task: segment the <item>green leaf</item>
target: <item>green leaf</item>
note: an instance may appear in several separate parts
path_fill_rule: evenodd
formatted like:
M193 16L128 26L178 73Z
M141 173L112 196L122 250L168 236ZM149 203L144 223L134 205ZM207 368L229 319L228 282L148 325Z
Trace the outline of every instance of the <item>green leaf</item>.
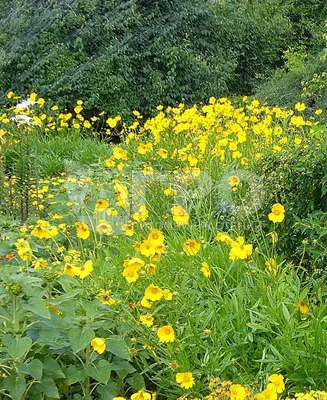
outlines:
M48 308L47 309L47 304L44 300L37 298L35 298L31 300L30 303L25 306L25 309L32 312L34 314L42 317L46 319L50 319L51 318L51 314Z
M146 385L144 379L142 375L138 373L136 373L131 376L131 377L127 379L127 383L129 383L132 387L134 391L138 391L146 387Z
M290 314L288 309L284 303L282 303L282 309L284 317L288 323L290 320Z
M102 384L107 384L110 378L111 372L111 368L109 362L105 360L100 360L95 364L93 364L86 367L86 374Z
M38 389L44 393L46 397L54 399L59 399L60 397L57 387L54 380L52 379L53 378L47 377L43 379L41 383L38 384Z
M66 377L61 368L59 364L56 360L51 359L47 359L44 363L44 373L47 375L51 376L53 379L66 378Z
M34 359L28 364L24 363L19 365L19 371L24 374L27 374L33 377L36 381L41 381L43 372L43 364L40 360L36 359Z
M23 357L31 347L33 342L31 338L27 337L19 338L15 338L11 335L4 335L2 342L9 355L14 359L17 360L23 358Z
M99 398L102 400L111 400L115 397L119 395L119 388L116 382L112 381L110 381L107 385L103 386L99 386L97 390L101 397Z
M86 374L84 369L78 370L78 368L76 366L72 365L70 365L66 372L67 377L68 381L68 384L71 385L77 382L82 382L85 378Z
M129 349L124 339L119 336L112 335L114 336L112 336L106 340L106 349L113 354L121 358L128 360L132 359L131 358L129 351Z
M95 336L95 334L93 330L88 328L84 330L81 328L76 328L69 331L68 336L73 352L76 353L86 348L87 346Z
M11 377L7 377L4 381L4 387L9 393L12 399L13 400L24 400L23 396L25 392L26 388L26 384L25 379L21 377L19 378Z

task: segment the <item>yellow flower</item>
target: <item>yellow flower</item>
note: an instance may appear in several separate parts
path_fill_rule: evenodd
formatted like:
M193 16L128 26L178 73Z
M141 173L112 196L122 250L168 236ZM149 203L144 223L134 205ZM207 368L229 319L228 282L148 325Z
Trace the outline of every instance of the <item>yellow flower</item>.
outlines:
M54 237L58 235L58 229L55 227L51 226L49 222L44 220L38 220L36 225L32 231L32 235L41 239L49 239Z
M277 400L277 394L276 390L272 387L272 384L268 384L266 389L260 393L259 393L255 396L256 400Z
M127 282L132 283L136 281L139 277L139 275L136 270L132 267L128 267L123 269L122 275L123 275L127 281Z
M273 258L269 258L265 263L265 265L272 276L273 274L274 278L277 274L278 270L278 265L275 259Z
M176 195L177 193L177 191L171 188L168 188L164 190L164 195L168 197L172 197Z
M190 239L183 244L183 249L187 255L191 256L195 255L199 252L200 248L200 245L196 240Z
M158 327L157 334L158 337L160 342L167 343L176 341L175 340L175 333L173 327L170 325L166 325L159 328Z
M144 265L145 264L143 260L137 257L134 257L130 259L126 259L123 264L124 268L128 268L127 267L134 269L135 271L139 271Z
M99 199L96 204L95 207L95 211L101 212L106 210L109 206L109 204L108 200L104 199Z
M303 301L297 304L294 305L299 309L299 311L303 314L307 314L309 312L309 308L307 304Z
M206 262L202 262L201 272L202 272L205 277L209 278L211 275L210 267L209 266Z
M122 397L114 397L113 400L126 400L126 398Z
M140 321L142 324L147 326L150 327L154 324L154 318L150 315L141 315L140 317Z
M146 288L144 297L152 301L157 301L161 299L163 295L163 294L162 290L158 286L151 284Z
M275 223L284 221L285 215L285 210L284 206L278 203L277 203L272 206L271 213L269 213L268 218L271 221Z
M70 277L74 277L75 275L76 269L73 264L69 263L66 263L64 267L63 273L69 275Z
M91 345L98 354L103 354L106 348L106 343L104 339L102 338L96 337L91 341Z
M274 384L276 392L278 393L282 393L285 389L284 379L283 375L279 374L273 374L269 376L268 380L269 382Z
M176 382L179 383L182 388L187 389L188 389L194 386L195 382L192 372L186 372L184 373L177 373L176 376Z
M47 261L42 258L37 258L39 259L35 260L33 264L34 264L34 268L37 270L45 268L47 265Z
M93 270L94 269L92 260L89 260L85 262L85 263L82 267L78 268L75 269L75 275L83 279L90 275Z
M19 257L24 261L29 261L32 259L33 255L29 242L24 239L18 239L15 243L16 249L17 247Z
M107 290L101 289L97 297L98 297L101 303L107 305L112 305L116 303L116 301L109 295L111 295L111 291Z
M233 241L227 234L223 232L218 232L216 236L216 240L219 242L223 242L224 244L224 242L230 245L234 242Z
M234 384L230 386L230 400L245 400L245 399L247 396L247 392L245 388L242 385L238 384Z
M274 245L278 240L278 236L276 231L271 231L273 232L269 232L266 236L271 236L272 242Z
M86 239L90 236L90 231L87 224L83 222L76 222L75 225L77 228L77 237L85 240Z
M167 301L168 301L172 300L173 296L173 294L169 289L165 289L162 291L164 299Z
M240 184L240 180L237 176L233 175L234 176L230 176L228 180L228 184L232 187L236 187Z
M253 249L251 244L245 244L245 240L244 237L239 236L236 241L231 242L231 247L229 255L229 259L232 260L239 260L239 259L243 260L247 258L252 254Z
M305 110L306 109L306 105L303 103L298 102L299 103L296 103L294 108L296 108L294 109L300 112Z
M100 220L100 221L96 228L97 232L100 234L110 235L113 231L113 229L111 225L105 220Z
M147 257L153 256L156 252L157 244L154 242L150 240L146 239L141 243L140 243L138 247L138 251L143 255Z
M134 234L134 230L133 225L129 224L126 224L122 226L122 230L125 235L128 236L133 236Z
M138 212L135 212L132 217L133 217L134 220L138 222L144 222L147 218L149 214L149 213L145 205L141 205Z
M149 235L148 236L148 240L150 241L157 246L161 246L164 242L164 236L162 232L156 229L152 229Z
M171 208L171 212L173 215L173 219L176 223L178 226L187 225L189 220L190 216L181 206L177 205L178 206L174 206Z
M131 396L131 400L151 400L151 394L148 393L143 390L141 390Z

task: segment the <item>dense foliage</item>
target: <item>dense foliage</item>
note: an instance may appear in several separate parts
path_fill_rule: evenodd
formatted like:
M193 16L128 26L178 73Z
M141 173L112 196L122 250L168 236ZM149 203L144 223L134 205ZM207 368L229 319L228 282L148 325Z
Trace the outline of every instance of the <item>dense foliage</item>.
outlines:
M69 106L75 99L80 97L86 100L86 108L91 110L104 108L115 115L133 109L149 112L158 104L174 104L183 101L189 104L206 100L211 95L220 95L228 93L244 93L251 90L258 74L263 74L280 64L280 58L291 39L291 26L284 2L278 0L260 1L235 0L228 1L184 0L178 2L169 0L156 1L136 0L125 1L71 0L67 2L56 0L46 0L34 2L23 0L12 1L4 0L0 6L0 93L13 89L18 93L34 90L58 100L63 106Z

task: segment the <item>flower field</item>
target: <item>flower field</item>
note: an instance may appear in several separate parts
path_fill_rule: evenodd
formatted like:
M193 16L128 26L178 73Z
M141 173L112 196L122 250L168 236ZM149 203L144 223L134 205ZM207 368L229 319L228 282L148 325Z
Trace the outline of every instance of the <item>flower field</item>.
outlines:
M301 214L297 206L310 198L295 193L307 184L298 184L287 193L287 161L296 166L300 158L312 163L325 151L326 137L322 110L316 110L314 116L307 115L305 103L297 103L293 110L267 106L247 97L233 100L211 97L207 105L167 107L158 105L156 115L147 119L135 110L129 125L120 116L111 117L102 112L94 116L87 115L80 99L70 111L59 110L57 105L32 93L24 102L11 92L8 96L8 107L0 113L1 176L0 299L1 343L0 398L33 399L173 400L178 399L232 400L294 398L301 400L326 399L327 375L327 289L321 265L326 254L326 244L320 236L311 242L299 227ZM62 155L63 168L50 176L40 164L52 140L59 140L48 160L64 152L76 135L90 141L90 163ZM300 166L289 180L299 179L306 171Z

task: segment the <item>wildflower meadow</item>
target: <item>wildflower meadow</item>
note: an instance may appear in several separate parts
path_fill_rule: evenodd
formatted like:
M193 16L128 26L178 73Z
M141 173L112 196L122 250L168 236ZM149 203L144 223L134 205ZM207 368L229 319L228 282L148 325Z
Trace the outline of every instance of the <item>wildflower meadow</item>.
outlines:
M22 399L183 400L276 400L280 398L307 400L327 400L327 331L326 240L327 223L324 202L327 191L326 132L322 108L308 116L305 103L299 102L291 109L268 106L246 96L233 99L211 97L206 104L187 106L182 103L174 107L158 106L153 117L145 118L136 109L130 122L103 112L88 116L81 99L68 111L32 92L24 99L9 91L6 106L0 113L1 172L0 299L0 398Z

